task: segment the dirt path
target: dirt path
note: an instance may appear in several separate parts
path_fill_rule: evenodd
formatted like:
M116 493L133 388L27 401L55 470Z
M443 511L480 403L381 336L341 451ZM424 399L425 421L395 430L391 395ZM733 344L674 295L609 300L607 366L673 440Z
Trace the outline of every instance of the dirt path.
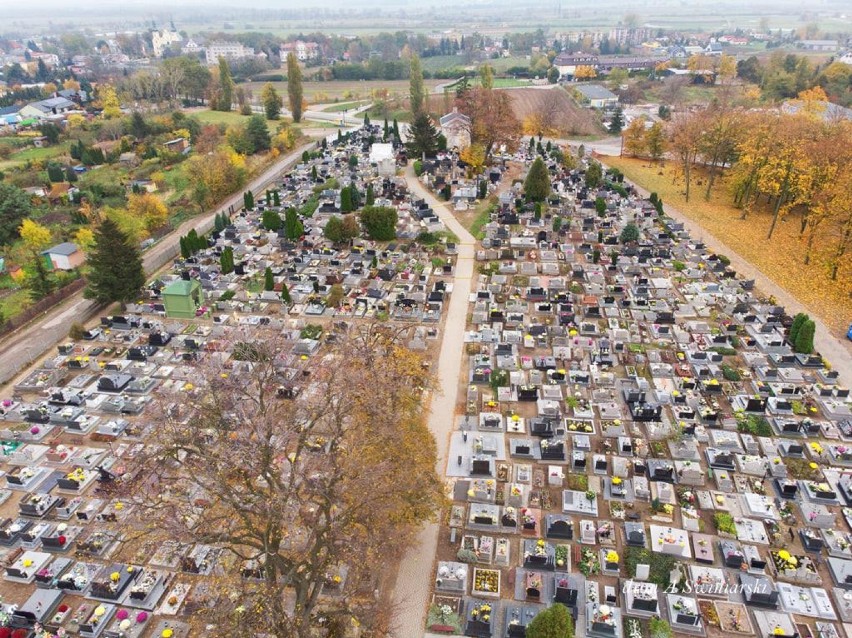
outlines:
M444 223L459 239L453 283L438 362L437 373L439 388L433 396L430 407L429 426L437 441L438 459L436 469L440 476L445 475L449 439L453 428L463 353L467 311L475 268L475 239L458 221L442 202L437 199L418 181L410 165L405 174L407 184L413 194L426 200ZM397 638L411 638L423 636L438 540L439 522L423 526L416 541L409 549L399 566L393 604L398 611L394 631Z
M4 337L0 344L0 384L5 383L67 336L70 325L74 322L84 323L92 318L101 308L97 303L84 299L81 291L47 312L39 319ZM213 229L214 215L232 206L236 209L242 208L242 192L230 197L213 210L186 221L143 254L145 269L149 275L157 271L175 257L179 251L179 238L194 228L201 234ZM282 157L248 185L253 192L260 193L285 170L301 160L302 152L315 147L313 140Z

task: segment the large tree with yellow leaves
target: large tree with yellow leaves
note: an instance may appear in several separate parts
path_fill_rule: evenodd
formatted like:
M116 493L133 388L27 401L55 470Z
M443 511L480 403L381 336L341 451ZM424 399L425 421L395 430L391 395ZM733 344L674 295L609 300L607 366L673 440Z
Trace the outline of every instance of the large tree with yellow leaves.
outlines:
M185 387L181 399L153 417L154 440L140 460L142 479L131 491L139 524L178 542L211 544L225 552L219 584L208 592L210 605L203 622L217 627L217 635L265 635L280 638L316 637L318 627L363 625L372 637L387 635L385 621L372 594L386 567L401 555L420 523L435 516L444 504L443 487L436 473L436 444L424 421L423 394L430 381L420 356L402 346L399 335L378 324L340 335L309 363L271 335L257 335L229 344L230 358L212 357Z

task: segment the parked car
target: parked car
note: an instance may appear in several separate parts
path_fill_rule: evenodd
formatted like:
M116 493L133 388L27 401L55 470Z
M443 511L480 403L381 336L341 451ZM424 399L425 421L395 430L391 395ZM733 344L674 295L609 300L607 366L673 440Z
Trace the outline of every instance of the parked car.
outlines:
M850 324L850 326L846 336L847 336L848 339L852 340L852 324Z

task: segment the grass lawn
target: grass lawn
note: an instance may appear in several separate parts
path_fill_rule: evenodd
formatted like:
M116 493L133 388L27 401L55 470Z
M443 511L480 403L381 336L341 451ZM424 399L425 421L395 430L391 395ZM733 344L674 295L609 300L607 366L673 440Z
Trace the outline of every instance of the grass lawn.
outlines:
M766 239L772 216L771 210L764 208L751 213L746 220L741 220L741 211L732 205L732 198L725 183L718 183L709 201L705 201L701 181L706 186L704 175L696 169L690 202L685 202L683 182L673 183L670 168L649 167L646 161L629 158L604 157L604 163L622 171L627 178L648 190L659 194L665 204L672 205L749 262L777 284L787 290L803 304L822 317L828 326L837 333L845 332L852 315L852 301L848 295L852 284L852 260L847 259L841 268L836 281L831 280L830 271L825 263L825 255L816 254L808 266L803 264L804 244L799 235L799 215L791 215L777 224L772 240ZM832 230L827 228L821 244L831 246L833 239Z
M353 102L347 102L337 103L322 109L325 112L341 112L350 110L358 108L368 103L367 101L357 101Z
M67 154L69 146L66 142L58 145L39 148L31 147L12 153L8 159L0 162L0 170L22 165L29 161L41 161L50 159Z
M1 298L0 299L0 312L3 318L7 320L16 316L25 309L32 304L31 297L29 291L25 289L19 289Z

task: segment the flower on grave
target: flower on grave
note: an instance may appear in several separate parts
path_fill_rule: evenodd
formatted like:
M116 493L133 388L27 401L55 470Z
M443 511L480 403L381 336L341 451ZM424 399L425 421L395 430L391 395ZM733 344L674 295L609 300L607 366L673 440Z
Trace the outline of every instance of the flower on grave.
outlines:
M113 582L118 582L120 579L120 573L116 571L117 572L112 572L110 575L110 580Z
M814 453L818 454L822 454L823 450L822 446L817 442L811 442L810 445Z
M126 619L119 622L119 629L126 632L130 628L132 623L129 619Z
M120 502L118 502L114 504L114 509L119 511L124 509L124 504Z
M784 631L780 626L776 626L773 630L773 635L782 636L783 636L785 632Z
M475 492L473 489L469 489L467 492L467 496L471 498L475 497Z
M540 548L544 548L546 543L545 542L543 539L539 539L537 542L537 546Z
M670 515L673 513L674 509L672 505L667 503L663 505L663 510L665 514Z
M606 557L606 561L609 563L618 563L619 559L619 557L618 553L612 550L611 550L607 552Z
M59 535L61 536L58 536L57 540L60 545L64 545L67 541L67 537L63 535Z
M813 406L809 408L809 411L812 413L816 413L818 411L816 407L814 406Z
M98 618L104 616L106 612L106 608L102 605L99 605L94 611L94 616Z
M622 483L622 479L618 477L613 477L612 480L612 484L615 485L619 485Z
M333 575L332 581L336 584L340 584L342 581L342 577L339 575L335 575L334 577Z
M814 470L818 469L818 464L814 462L810 462L809 464L809 468Z
M173 630L171 629L164 629L161 633L162 638L171 638L174 634Z
M36 435L40 433L40 429L38 426L34 426L30 429L30 432L32 435Z
M33 562L31 559L24 559L22 565L26 568L32 566Z
M125 609L120 609L116 614L116 618L119 620L123 620L129 618L129 612Z

